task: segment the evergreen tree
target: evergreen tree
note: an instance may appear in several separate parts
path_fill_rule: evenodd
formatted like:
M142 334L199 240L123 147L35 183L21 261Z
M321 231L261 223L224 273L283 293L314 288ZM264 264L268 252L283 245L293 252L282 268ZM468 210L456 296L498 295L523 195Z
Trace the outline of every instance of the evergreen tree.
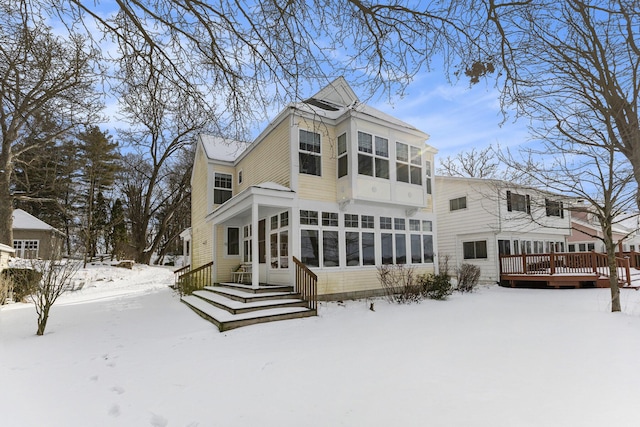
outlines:
M107 250L110 250L112 259L116 258L120 259L124 257L126 253L126 248L128 241L125 212L121 198L117 198L113 203L111 207L107 229Z

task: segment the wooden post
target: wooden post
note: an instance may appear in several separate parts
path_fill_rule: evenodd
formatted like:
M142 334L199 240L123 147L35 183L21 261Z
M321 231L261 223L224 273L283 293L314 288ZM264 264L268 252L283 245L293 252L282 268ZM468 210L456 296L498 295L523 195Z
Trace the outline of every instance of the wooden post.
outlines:
M527 274L526 254L523 253L522 255L522 259L523 273L526 274Z
M591 261L593 273L598 274L597 261L597 257L595 251L591 251Z
M553 252L550 252L549 259L550 257L550 274L553 275L555 274L555 256Z

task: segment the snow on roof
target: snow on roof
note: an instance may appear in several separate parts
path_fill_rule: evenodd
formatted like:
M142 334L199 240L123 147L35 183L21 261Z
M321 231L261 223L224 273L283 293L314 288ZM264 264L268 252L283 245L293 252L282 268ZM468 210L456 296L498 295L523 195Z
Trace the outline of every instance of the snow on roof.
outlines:
M249 143L238 141L232 139L219 137L205 134L201 134L200 137L205 153L210 160L218 160L232 162L236 160L242 153L245 149L249 147Z
M258 188L274 190L281 191L286 191L290 192L294 191L287 187L281 185L274 182L265 182L252 186Z
M13 229L36 230L53 230L58 231L53 227L45 222L26 212L21 209L15 209L13 212Z

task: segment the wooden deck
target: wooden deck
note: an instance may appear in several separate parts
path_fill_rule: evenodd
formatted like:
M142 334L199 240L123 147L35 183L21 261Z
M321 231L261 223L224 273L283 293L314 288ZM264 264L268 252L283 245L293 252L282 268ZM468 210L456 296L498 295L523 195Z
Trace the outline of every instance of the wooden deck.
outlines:
M591 252L574 252L570 253L560 253L509 255L500 255L500 286L517 287L550 288L562 288L609 287L609 271L606 254ZM616 259L618 275L618 280L620 287L634 287L632 277L640 273L640 253L632 252L628 253L619 253Z

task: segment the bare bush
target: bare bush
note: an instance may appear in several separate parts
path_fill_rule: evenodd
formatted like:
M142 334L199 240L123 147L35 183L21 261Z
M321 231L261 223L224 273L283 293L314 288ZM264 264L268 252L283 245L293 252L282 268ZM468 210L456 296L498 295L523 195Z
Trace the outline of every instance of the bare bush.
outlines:
M419 278L422 296L430 299L441 300L445 300L448 296L452 294L453 288L451 284L449 275L441 273L439 274L431 274L423 275Z
M61 260L31 260L32 268L42 274L42 276L31 296L36 308L38 328L37 329L37 335L43 335L45 331L51 308L59 296L63 294L68 288L72 279L77 272L81 265L81 262L67 259Z
M422 298L421 285L416 279L413 267L404 265L382 265L377 268L378 272L378 277L383 288L388 302L405 303L419 302Z
M0 305L7 303L12 296L13 286L13 282L8 276L0 274Z
M457 290L461 292L472 292L477 284L480 277L481 272L480 267L472 264L464 263L460 265L460 267L456 269L457 277Z

